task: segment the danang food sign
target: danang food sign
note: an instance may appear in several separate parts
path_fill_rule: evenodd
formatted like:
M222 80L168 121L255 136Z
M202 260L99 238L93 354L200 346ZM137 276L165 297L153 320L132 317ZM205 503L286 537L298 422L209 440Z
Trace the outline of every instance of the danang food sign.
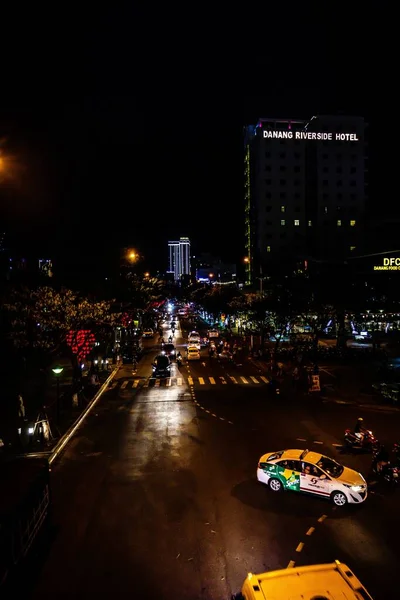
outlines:
M310 140L319 141L317 140L328 141L349 141L358 142L359 140L357 133L343 133L321 132L288 131L267 130L263 130L263 138L280 139Z
M400 257L384 257L381 265L374 265L373 268L374 271L400 271Z

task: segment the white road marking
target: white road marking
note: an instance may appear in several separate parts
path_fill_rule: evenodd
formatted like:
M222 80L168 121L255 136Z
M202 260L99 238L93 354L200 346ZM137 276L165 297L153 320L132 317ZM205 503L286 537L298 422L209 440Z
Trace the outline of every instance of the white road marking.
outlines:
M322 371L326 373L330 376L334 378L337 378L337 376L331 373L331 372L324 368L320 368L320 371Z
M250 378L253 382L258 384L259 383L256 377L252 376L250 376Z
M108 387L108 390L112 390L113 389L118 385L118 381L114 381L111 386Z
M126 388L128 384L128 380L124 380L126 381L123 381L120 387L120 389L124 389Z
M201 365L205 367L206 365L206 363L205 362L200 363L203 364Z
M188 383L189 385L193 385L193 378L189 376L188 379Z
M300 542L297 547L296 550L296 552L301 552L304 547L304 543L302 542Z
M260 378L264 383L268 384L269 382L269 381L266 377L262 376L260 376Z
M337 444L333 443L332 446L335 447L343 447L343 444Z
M203 377L199 377L198 380L200 384L200 385L204 385L205 383L204 379Z
M177 380L177 385L180 386L182 385L182 381L183 381L181 377L178 377Z
M137 387L139 383L139 379L136 379L133 383L133 388L136 388Z
M161 386L160 385L160 379L156 379L155 382L154 386L157 387Z
M318 520L319 523L322 523L327 517L327 515L322 515Z
M171 378L167 378L166 381L166 386L169 387L171 386Z
M298 441L306 442L307 440L303 438L296 438L297 442Z
M310 527L306 534L307 536L311 536L312 534L315 530L315 528L314 527Z
M313 441L314 444L318 444L323 445L324 442L322 441Z
M209 380L211 384L215 385L216 383L215 379L213 377L209 377Z
M148 387L150 382L150 379L148 379L144 382L144 386L142 387Z
M221 383L223 384L227 384L227 383L224 377L222 376L220 376Z
M241 376L240 379L241 379L243 383L247 384L249 383L246 379L245 377Z
M231 376L230 375L230 379L231 379L233 383L237 384L238 383L235 377Z
M287 568L293 568L295 565L295 561L291 560L291 562L290 560L287 566Z

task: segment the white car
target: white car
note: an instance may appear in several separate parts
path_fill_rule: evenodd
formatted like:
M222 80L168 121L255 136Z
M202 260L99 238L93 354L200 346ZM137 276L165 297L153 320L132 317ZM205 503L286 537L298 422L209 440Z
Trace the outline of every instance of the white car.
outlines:
M187 359L188 361L195 360L200 360L201 357L199 348L196 346L189 346L187 349Z
M258 481L267 485L273 491L289 490L307 493L329 499L337 506L343 506L348 503L359 504L365 501L367 497L367 483L361 474L340 464L333 459L313 451L296 449L291 449L264 454L259 461L257 471L257 477Z
M208 338L211 339L219 338L219 334L218 330L214 329L208 331Z

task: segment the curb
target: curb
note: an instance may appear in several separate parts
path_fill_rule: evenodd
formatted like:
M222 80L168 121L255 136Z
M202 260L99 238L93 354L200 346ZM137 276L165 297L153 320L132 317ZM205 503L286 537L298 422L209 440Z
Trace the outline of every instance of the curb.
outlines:
M92 410L108 387L111 382L119 370L121 365L118 365L111 373L107 379L102 385L91 401L83 412L60 439L55 446L49 453L50 454L48 462L50 466L61 452Z

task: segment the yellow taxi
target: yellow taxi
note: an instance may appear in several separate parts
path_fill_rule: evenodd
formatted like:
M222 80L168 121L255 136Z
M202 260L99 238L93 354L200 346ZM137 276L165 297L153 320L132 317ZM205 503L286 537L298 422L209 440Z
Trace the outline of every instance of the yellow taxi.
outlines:
M199 348L196 346L188 346L187 351L187 360L189 361L196 360L200 360L201 356Z
M233 596L231 600L278 600L307 599L330 600L342 598L348 600L374 600L347 565L336 561L333 563L296 567L273 571L256 575L249 573L243 585L241 592Z

